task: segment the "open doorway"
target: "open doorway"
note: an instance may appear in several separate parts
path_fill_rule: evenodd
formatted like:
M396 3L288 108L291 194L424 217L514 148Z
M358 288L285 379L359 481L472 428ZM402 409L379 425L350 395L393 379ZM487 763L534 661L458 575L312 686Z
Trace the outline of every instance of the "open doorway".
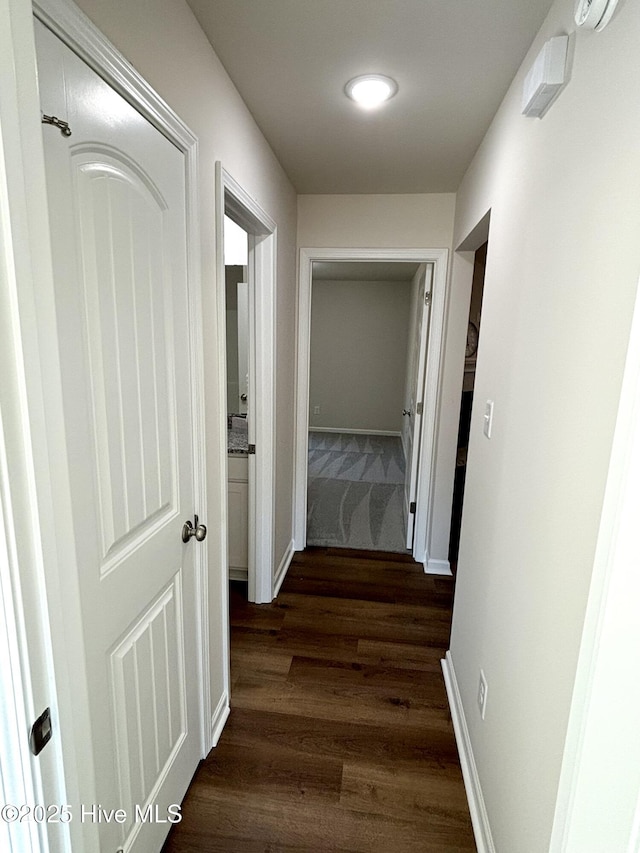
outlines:
M217 163L216 167L217 197L218 245L224 246L224 225L225 217L246 234L247 264L240 275L245 281L235 281L236 323L238 302L245 300L248 330L246 350L246 370L240 364L244 357L238 349L230 372L227 368L227 273L223 251L218 253L218 280L225 285L217 290L218 316L225 319L225 329L221 336L220 361L220 412L224 420L222 427L226 438L218 460L219 470L228 471L220 501L225 509L226 527L231 535L234 524L243 531L236 536L239 543L246 527L246 563L247 595L251 602L266 603L273 599L277 585L273 564L274 492L274 398L275 256L276 224L245 190ZM247 447L243 462L227 451L238 434ZM235 478L236 486L243 482L243 488L229 494L230 476ZM229 565L229 545L223 549L223 564ZM229 412L230 402L233 409L247 406L247 412ZM247 287L237 289L238 283ZM238 471L244 464L246 471ZM233 387L228 388L228 377ZM246 511L246 524L242 517ZM245 264L229 264L237 267Z
M449 572L448 561L439 557L430 557L429 552L433 534L432 523L434 508L436 430L446 295L446 276L448 253L446 249L300 249L300 281L298 314L296 452L294 539L296 550L303 550L307 542L307 498L310 418L309 407L314 405L309 396L311 360L311 316L313 265L320 262L365 262L380 263L399 262L423 264L432 268L428 289L423 296L429 307L428 335L424 339L425 355L422 399L416 402L414 435L418 436L419 463L416 469L414 497L410 503L415 504L414 534L411 552L414 558L423 564L426 572L440 574Z
M226 334L226 398L228 473L228 564L230 580L248 582L249 548L249 482L248 471L249 427L252 411L252 403L249 399L249 295L248 272L248 233L225 214L224 222L225 302Z
M452 509L449 560L454 572L457 565L464 498L467 458L473 400L478 345L479 341L488 242L486 242L475 251L472 284L465 353L465 361L458 432L456 466Z
M407 526L409 519L404 499L408 449L404 422L411 419L410 401L416 398L415 390L407 388L413 375L412 328L417 304L414 294L424 280L424 265L413 262L314 262L312 270L307 517L307 545L313 545L407 553Z

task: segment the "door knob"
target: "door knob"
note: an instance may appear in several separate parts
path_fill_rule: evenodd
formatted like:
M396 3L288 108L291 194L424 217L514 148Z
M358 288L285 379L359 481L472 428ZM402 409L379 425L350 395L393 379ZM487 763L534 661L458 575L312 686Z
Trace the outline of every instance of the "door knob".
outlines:
M406 409L403 409L403 416L411 416L411 411Z
M198 542L203 541L206 537L207 533L207 529L205 525L199 523L198 515L194 515L194 524L188 519L184 524L182 530L182 540L185 544L189 542L192 537L195 537Z
M246 393L242 393L240 398L242 402L246 402L247 400L247 395Z

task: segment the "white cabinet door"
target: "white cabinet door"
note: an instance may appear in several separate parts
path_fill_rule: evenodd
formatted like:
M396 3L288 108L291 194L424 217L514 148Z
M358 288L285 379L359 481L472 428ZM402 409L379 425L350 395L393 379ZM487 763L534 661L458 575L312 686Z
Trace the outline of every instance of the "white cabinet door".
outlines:
M228 552L229 578L236 580L246 580L248 576L248 508L249 497L248 478L248 457L243 455L228 455Z
M185 159L183 154L45 27L36 23L42 111L69 121L73 135L65 138L55 126L43 125L55 278L56 300L77 562L80 569L77 582L83 617L83 671L73 675L86 681L92 729L90 751L99 803L104 810L124 809L126 821L99 822L100 850L153 853L159 850L169 827L167 807L181 801L200 757L201 741L194 558L195 541L182 544L182 522L194 515L194 468L187 286Z
M229 571L232 579L246 578L248 567L248 482L230 482L228 484L229 549Z

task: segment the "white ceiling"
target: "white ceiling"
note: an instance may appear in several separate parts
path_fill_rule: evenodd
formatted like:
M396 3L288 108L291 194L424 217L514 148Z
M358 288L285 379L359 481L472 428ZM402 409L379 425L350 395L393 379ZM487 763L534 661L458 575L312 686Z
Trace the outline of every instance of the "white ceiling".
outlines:
M187 0L217 53L284 168L299 193L402 193L455 191L496 110L553 0ZM364 112L343 94L344 83L356 75L373 72L388 74L398 81L399 93L378 112Z

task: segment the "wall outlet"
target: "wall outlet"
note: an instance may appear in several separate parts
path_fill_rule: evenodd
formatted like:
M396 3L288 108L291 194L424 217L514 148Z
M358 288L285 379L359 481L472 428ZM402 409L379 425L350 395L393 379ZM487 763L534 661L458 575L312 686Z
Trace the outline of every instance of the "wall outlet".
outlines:
M320 414L321 409L320 406L316 405L313 409L313 414L316 415Z
M480 709L481 718L484 720L485 716L488 688L486 677L482 669L481 668L480 673L478 692L478 705Z

